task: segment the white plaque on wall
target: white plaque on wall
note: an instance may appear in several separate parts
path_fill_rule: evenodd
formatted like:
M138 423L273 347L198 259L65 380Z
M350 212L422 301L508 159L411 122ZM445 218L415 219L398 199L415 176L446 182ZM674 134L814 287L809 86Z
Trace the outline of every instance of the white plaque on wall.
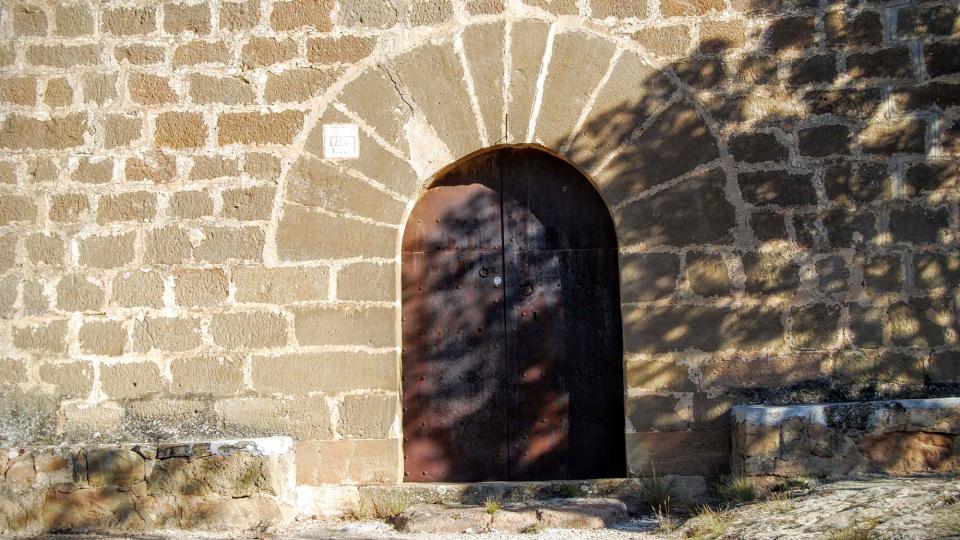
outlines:
M358 126L355 124L323 124L324 157L327 159L354 159L359 158L359 137Z

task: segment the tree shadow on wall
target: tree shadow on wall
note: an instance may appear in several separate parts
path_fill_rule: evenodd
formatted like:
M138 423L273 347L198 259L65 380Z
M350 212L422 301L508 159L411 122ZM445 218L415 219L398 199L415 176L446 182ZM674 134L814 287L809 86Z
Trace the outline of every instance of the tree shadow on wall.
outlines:
M731 42L709 39L692 55L647 78L631 101L591 117L565 153L593 178L611 209L619 237L626 385L631 391L625 402L632 473L719 474L729 471L729 409L739 403L805 403L956 394L959 384L932 375L930 348L948 346L956 330L956 306L941 288L926 296L905 288L907 268L921 268L955 286L959 271L951 266L956 244L943 242L951 227L942 189L956 181L956 165L942 160L926 163L926 117L891 118L884 108L890 78L903 81L891 94L897 111L939 112L960 103L954 87L937 83L915 83L909 55L903 60L899 47L846 55L837 51L848 45L880 46L882 38L869 23L858 18L835 24L846 24L824 51L800 54L813 46L813 30L796 18L780 19L764 32L762 49L729 56ZM421 310L417 321L405 321L404 349L410 336L456 335L456 361L450 376L473 382L497 379L496 367L487 362L492 342L504 337L489 329L503 326L503 307L459 297ZM483 437L503 428L504 416L483 406L497 400L497 389L478 382L466 396L458 383L445 386L443 421L464 427L456 436L487 445L488 456L474 464L479 471L503 458L504 448ZM479 193L437 217L453 227L482 227L490 203ZM480 258L458 266L448 261L449 273L443 276L422 270L417 280L438 290L468 281L488 263ZM405 426L428 425L438 413L425 402L405 402ZM404 378L421 377L405 367ZM434 456L442 471L443 454ZM914 254L917 245L930 254Z
M905 46L847 55L845 73L837 49L850 44L880 45L883 36L858 17L829 41L829 52L800 56L800 49L812 46L812 32L792 18L775 22L763 35L764 49L726 56L732 44L721 39L704 42L696 54L647 79L636 100L593 118L575 140L568 154L586 165L612 208L621 244L621 268L627 384L634 394L625 401L636 454L631 465L651 471L698 474L727 470L727 449L695 456L682 432L718 433L717 441L728 441L730 407L748 403L808 403L957 394L957 353L931 353L930 348L949 346L957 330L957 308L947 291L957 282L956 239L949 239L952 219L944 197L952 198L959 168L948 160L927 162L926 119L910 112L939 113L960 104L960 85L904 82L892 91L893 116L884 108L890 79L915 79ZM909 290L905 274L914 264L941 281L939 290L918 280L917 287L935 291ZM598 149L617 152L607 164L589 156ZM936 354L944 355L939 374L928 368ZM715 143L715 135L727 146L725 152Z

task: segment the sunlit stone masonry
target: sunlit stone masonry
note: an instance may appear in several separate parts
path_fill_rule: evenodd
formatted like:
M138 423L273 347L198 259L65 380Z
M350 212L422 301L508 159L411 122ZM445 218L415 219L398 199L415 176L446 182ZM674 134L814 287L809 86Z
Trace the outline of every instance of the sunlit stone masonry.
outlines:
M741 467L730 410L736 405L804 405L960 396L958 200L960 177L960 17L950 1L716 0L7 0L0 6L0 530L257 526L356 510L362 486L428 481L553 480L657 474L702 484ZM954 435L936 440L957 455Z

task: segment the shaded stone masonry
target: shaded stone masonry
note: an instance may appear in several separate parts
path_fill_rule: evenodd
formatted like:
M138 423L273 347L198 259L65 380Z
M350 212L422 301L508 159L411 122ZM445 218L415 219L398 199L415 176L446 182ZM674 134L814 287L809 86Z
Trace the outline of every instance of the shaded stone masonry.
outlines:
M730 407L752 403L799 403L956 395L960 381L956 289L960 268L957 185L960 121L960 18L950 2L859 3L741 0L708 2L492 1L253 0L208 2L12 2L0 8L0 318L0 447L290 435L295 441L298 485L395 483L401 480L399 381L399 234L418 195L441 168L496 144L532 145L561 155L586 173L610 207L620 244L628 471L714 476L730 470ZM325 160L321 134L325 123L358 123L361 159Z

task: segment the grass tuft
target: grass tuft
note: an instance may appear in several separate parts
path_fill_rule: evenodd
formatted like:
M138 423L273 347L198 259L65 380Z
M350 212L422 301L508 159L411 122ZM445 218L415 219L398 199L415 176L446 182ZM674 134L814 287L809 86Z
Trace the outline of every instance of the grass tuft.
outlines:
M703 506L699 510L696 516L691 519L696 523L684 533L686 537L698 540L714 540L723 536L726 532L729 526L731 519L730 515L724 511L714 509L708 506Z
M876 518L867 521L866 523L854 525L834 531L828 536L828 540L870 540L872 537L872 530L878 526L879 522Z
M658 517L662 514L669 515L671 510L670 503L674 491L672 483L665 481L657 476L655 470L651 477L642 476L640 486L640 497L643 502L650 506L653 511Z
M493 516L503 508L503 503L497 499L489 498L484 501L484 506L486 511L489 515Z
M720 488L720 495L723 499L736 504L740 504L750 502L756 499L756 491L754 485L749 477L745 476L734 475L727 477L724 483Z

